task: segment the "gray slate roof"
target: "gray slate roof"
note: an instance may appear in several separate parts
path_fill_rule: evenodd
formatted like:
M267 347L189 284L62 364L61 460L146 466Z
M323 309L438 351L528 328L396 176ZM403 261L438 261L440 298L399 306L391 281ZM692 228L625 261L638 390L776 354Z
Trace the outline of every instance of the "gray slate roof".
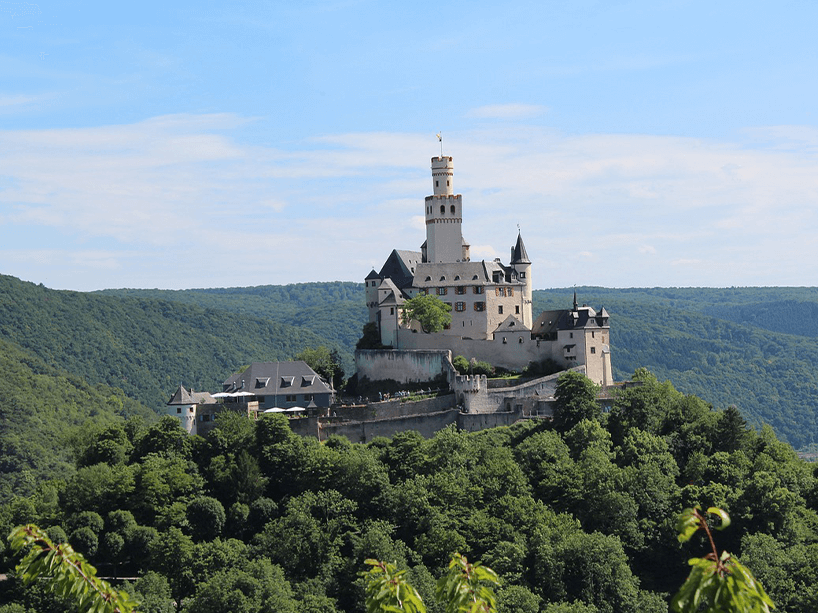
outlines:
M258 395L291 394L328 394L332 392L328 384L303 361L289 361L287 362L253 362L244 372L234 374L223 383L223 391L228 392L238 392L243 391Z
M512 248L510 264L529 264L531 263L526 251L521 235L518 232L518 238L515 246Z
M217 401L207 392L194 392L192 389L189 391L181 385L172 396L166 405L181 405L204 404L214 403Z

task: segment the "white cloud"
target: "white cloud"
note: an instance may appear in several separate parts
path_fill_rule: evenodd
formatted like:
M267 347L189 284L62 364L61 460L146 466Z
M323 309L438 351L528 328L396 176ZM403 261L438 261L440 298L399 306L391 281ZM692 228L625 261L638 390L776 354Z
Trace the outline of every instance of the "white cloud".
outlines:
M53 286L85 289L116 286L183 287L285 283L303 280L360 280L395 248L417 250L424 239L423 201L432 188L428 165L438 146L433 134L389 133L352 133L311 138L288 150L241 143L232 133L250 120L228 114L161 116L135 124L70 130L0 131L0 221L12 243L2 257L8 272L36 282L60 272ZM593 284L616 286L653 285L811 285L818 276L818 264L802 256L812 251L818 224L818 178L817 133L783 127L754 131L744 140L733 142L674 137L623 135L566 135L534 126L516 125L451 133L446 150L455 159L455 189L464 195L464 236L472 245L472 259L507 258L519 223L528 252L543 274L533 271L535 287ZM46 233L50 248L38 250Z

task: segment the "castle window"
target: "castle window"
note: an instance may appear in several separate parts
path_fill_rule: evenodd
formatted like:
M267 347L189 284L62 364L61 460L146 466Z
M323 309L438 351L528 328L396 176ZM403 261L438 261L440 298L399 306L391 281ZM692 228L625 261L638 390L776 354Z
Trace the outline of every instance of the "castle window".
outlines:
M483 312L485 309L485 302L475 302L474 305L474 310L478 312Z
M455 311L458 312L464 312L465 310L465 302L456 302L455 305Z
M521 345L523 342L523 338L521 337L519 337L518 341Z
M435 180L435 187L438 187L439 185L439 181L437 180Z
M176 409L177 414L180 413L181 413L181 407L177 407L177 411Z
M450 180L447 180L447 186L451 185L450 184Z
M524 277L525 279L526 274L525 272L519 272L519 278L523 279Z
M512 297L514 296L514 289L510 287L508 288L507 289L507 296Z
M438 287L437 290L437 295L446 295L447 293L447 288L445 287Z
M506 337L503 337L503 344L507 344L507 340Z
M498 314L503 314L503 305L499 305L498 308Z
M597 348L595 347L591 347L591 354L595 354L596 353L595 349Z
M451 214L455 214L455 206L453 205L451 205L450 210Z
M573 338L573 332L569 332L569 338Z
M520 309L519 305L516 305L515 308L515 314L520 314Z
M394 315L394 307L390 307L390 315Z
M464 295L466 292L466 287L464 286L459 286L455 287L455 294L460 295Z
M476 294L483 294L484 292L484 288L481 286L473 286L473 293Z
M441 205L440 208L440 213L443 214L445 213L445 205Z

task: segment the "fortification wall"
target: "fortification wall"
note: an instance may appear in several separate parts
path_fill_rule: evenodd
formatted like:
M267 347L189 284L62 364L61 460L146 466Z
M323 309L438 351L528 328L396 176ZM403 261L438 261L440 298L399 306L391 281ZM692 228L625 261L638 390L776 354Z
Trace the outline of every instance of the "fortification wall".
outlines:
M320 440L324 440L329 436L333 434L344 436L352 442L366 443L379 436L391 437L400 432L411 430L417 431L426 438L430 438L438 431L451 424L457 423L459 412L456 408L444 411L386 419L363 421L334 422L321 419ZM308 432L306 436L315 436L314 432Z
M355 358L356 370L359 378L366 377L371 380L381 380L390 379L403 383L410 383L431 381L442 374L448 375L451 368L451 352L447 350L441 350L439 346L425 349L407 350L359 350L355 352Z
M561 345L552 341L532 340L529 332L498 333L494 339L469 339L443 333L432 334L414 333L408 330L399 330L399 346L408 350L430 350L445 347L450 350L452 355L462 355L489 362L493 365L519 371L533 361L540 361L550 358L560 364L567 364L563 358Z
M333 406L330 413L334 418L357 421L377 419L385 419L437 412L455 407L456 402L454 394L446 394L441 396L410 402L401 402L398 398L380 402L372 402L365 405Z

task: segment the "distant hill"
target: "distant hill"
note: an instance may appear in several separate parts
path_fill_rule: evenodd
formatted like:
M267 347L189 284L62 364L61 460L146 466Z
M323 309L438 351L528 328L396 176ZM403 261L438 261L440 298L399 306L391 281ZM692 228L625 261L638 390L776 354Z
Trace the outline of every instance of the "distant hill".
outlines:
M46 364L39 358L0 338L0 501L6 500L11 494L26 495L31 493L35 484L43 479L64 478L74 472L70 441L82 428L87 432L90 427L102 427L130 416L153 417L152 411L126 396L121 390L102 385L90 385L83 378L69 374Z
M735 404L753 424L770 423L779 435L798 448L814 442L818 428L818 349L814 339L818 334L818 288L688 288L612 289L592 287L578 287L578 301L597 307L604 306L611 313L611 342L614 373L618 379L628 378L638 366L648 367L659 379L669 379L679 391L700 396L720 409ZM572 301L572 289L534 291L535 312L548 308L563 308Z
M352 354L366 316L362 284L343 282L178 291L120 289L94 293L59 292L0 275L0 337L28 350L48 363L92 381L122 388L126 394L153 408L161 406L180 381L197 389L215 390L236 367L257 360L289 359L306 347L325 345L339 349L348 373L352 372ZM796 448L815 442L818 418L818 288L627 288L577 287L579 301L596 307L605 306L611 315L611 343L615 377L627 380L636 368L644 366L686 393L697 394L720 409L735 403L753 424L769 423ZM534 312L571 306L573 288L534 291Z
M161 409L180 382L201 390L219 390L223 381L238 368L253 361L290 359L303 349L330 343L309 330L309 319L295 326L245 314L156 299L53 290L7 276L0 276L0 338L37 356L47 364L79 376L92 383L101 383L120 388L129 396L156 410Z

